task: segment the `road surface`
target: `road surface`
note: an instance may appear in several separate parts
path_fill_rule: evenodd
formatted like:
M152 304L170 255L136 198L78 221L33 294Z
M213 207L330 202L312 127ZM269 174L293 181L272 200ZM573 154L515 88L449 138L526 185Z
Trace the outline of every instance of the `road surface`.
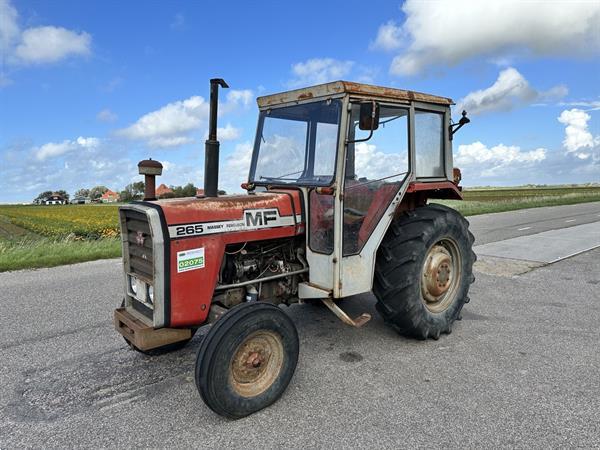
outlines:
M111 312L121 299L121 274L118 260L100 261L56 268L0 274L0 358L0 448L29 447L177 447L244 448L453 447L591 447L600 445L600 332L600 248L522 273L478 271L461 321L456 323L453 333L436 341L418 341L402 338L388 328L374 310L374 299L367 295L354 297L343 304L350 313L372 312L374 318L359 331L342 324L324 307L297 304L287 309L299 329L302 351L296 373L284 397L271 407L240 421L226 421L205 408L195 389L192 369L201 337L197 335L184 350L153 359L131 351L112 328ZM570 226L569 220L599 222L600 203L567 207L538 209L470 218L479 245L517 237L530 230L517 230L529 226L539 232Z

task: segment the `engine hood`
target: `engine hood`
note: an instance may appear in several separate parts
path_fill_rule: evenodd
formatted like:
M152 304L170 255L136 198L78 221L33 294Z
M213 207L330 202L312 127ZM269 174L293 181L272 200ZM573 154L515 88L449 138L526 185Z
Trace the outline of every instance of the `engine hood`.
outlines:
M216 197L199 198L167 199L150 202L159 206L163 212L171 239L223 233L240 232L279 227L299 227L303 221L301 192L297 190L278 190L258 193L250 195L227 195Z

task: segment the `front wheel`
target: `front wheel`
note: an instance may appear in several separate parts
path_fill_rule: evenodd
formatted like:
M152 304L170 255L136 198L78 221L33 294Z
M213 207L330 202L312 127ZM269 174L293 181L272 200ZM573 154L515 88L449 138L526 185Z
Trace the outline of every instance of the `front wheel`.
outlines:
M472 249L474 239L468 228L468 222L455 210L441 205L431 204L406 213L392 223L378 250L373 291L378 300L377 309L387 322L401 334L424 339L431 337L437 340L441 333L450 333L454 321L459 317L463 305L469 301L468 292L470 284L474 281L472 267L476 257Z
M225 417L235 419L244 417L262 409L275 402L285 391L294 373L298 358L299 348L299 339L294 323L281 309L274 305L258 302L243 304L232 309L216 322L202 341L196 361L195 374L196 385L203 400L214 412Z

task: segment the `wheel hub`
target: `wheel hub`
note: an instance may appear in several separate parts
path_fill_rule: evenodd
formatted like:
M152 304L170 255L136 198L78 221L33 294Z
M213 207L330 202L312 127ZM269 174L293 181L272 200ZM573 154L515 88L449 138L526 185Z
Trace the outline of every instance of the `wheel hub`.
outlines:
M279 335L269 330L261 330L247 337L239 346L231 361L230 368L230 377L233 388L241 395L247 397L252 397L260 394L270 387L277 378L283 364L283 346Z
M437 243L431 247L426 256L423 266L421 278L421 293L426 307L433 312L443 312L452 302L453 298L459 278L459 256L458 251L454 243L445 240Z

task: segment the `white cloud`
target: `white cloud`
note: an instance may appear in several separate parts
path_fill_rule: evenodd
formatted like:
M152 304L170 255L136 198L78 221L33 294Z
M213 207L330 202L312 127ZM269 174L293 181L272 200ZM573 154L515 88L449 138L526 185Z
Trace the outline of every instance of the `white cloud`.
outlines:
M117 114L116 114L109 109L104 109L99 112L98 113L96 117L98 121L107 123L114 122L118 119L118 118Z
M32 27L21 30L18 21L18 12L11 4L10 0L0 0L0 52L4 57L6 64L34 64L53 63L72 56L87 56L91 54L91 35L85 32L78 32L55 26L46 26Z
M219 105L220 109L219 111L224 113L229 112L228 109L233 109L239 106L243 106L245 108L249 106L254 98L254 93L249 89L232 89L227 92L227 102L223 105Z
M377 150L376 146L365 142L355 144L355 172L360 177L365 177L370 180L375 180L380 178L384 175L405 173L408 169L408 162L407 157L401 157L396 153L387 153Z
M510 176L512 170L534 165L546 159L547 150L543 148L539 148L529 151L522 151L520 147L516 146L508 146L501 144L489 148L484 144L479 141L471 144L460 144L454 160L456 166L461 168L465 174L477 176L485 178L499 175Z
M388 21L388 22L380 26L375 40L370 44L370 48L375 50L375 49L387 51L396 50L402 46L402 29L393 21Z
M219 180L219 188L224 190L229 193L241 192L240 186L242 182L247 182L253 147L250 142L245 142L237 145L232 153L225 158L221 165Z
M55 62L71 56L88 56L91 52L91 36L85 32L76 32L68 30L64 28L51 26L42 26L44 27L29 28L22 32L21 41L15 50L15 55L21 62L34 64Z
M217 135L219 140L234 140L238 139L241 135L241 130L232 126L229 122L224 128L217 128Z
M138 175L137 162L141 157L132 160L128 154L128 149L117 142L93 137L80 137L56 143L50 143L35 147L24 143L11 145L0 149L0 191L4 193L0 201L28 201L43 191L64 189L72 194L79 188L105 185L114 190L121 190L126 184L143 179Z
M75 149L77 145L72 141L66 140L61 143L48 143L43 145L37 149L35 151L36 158L41 161L51 157L54 157L62 155Z
M291 87L300 87L340 80L349 74L354 64L354 61L342 61L331 58L314 58L306 61L297 63L292 65L292 73L294 78L287 83Z
M593 136L588 129L588 123L591 118L589 114L582 110L576 109L564 110L558 118L558 121L566 126L565 131L565 137L563 144L568 153L572 153L577 157L581 159L587 159L591 157L595 158L600 157L600 136Z
M194 142L192 133L200 129L208 120L209 112L209 105L202 96L193 96L187 99L170 103L155 111L145 114L133 124L126 128L118 130L116 134L127 139L145 141L149 146L162 148L175 147ZM251 90L233 90L228 93L226 102L219 105L219 114L225 114L230 113L242 106L248 105L254 95ZM220 137L224 139L236 139L241 132L229 124L217 131L224 134Z
M116 134L132 140L143 140L153 147L171 147L178 146L191 141L189 133L199 128L208 117L209 106L202 96L193 96L185 100L170 103L155 111L146 114L139 119L135 123L124 129L119 130Z
M390 73L397 75L416 75L431 66L452 66L476 56L501 57L513 54L520 56L575 56L595 54L600 50L600 34L597 29L600 18L600 1L579 2L569 1L536 2L492 0L474 2L470 0L423 1L408 0L401 7L407 18L399 32L409 37L406 49L391 62Z
M592 111L595 110L600 110L600 100L580 100L582 101L578 101L560 102L559 101L558 106L575 106L587 108Z
M86 138L82 137L79 137L74 140L65 140L60 143L48 143L33 149L33 154L38 161L44 161L50 158L57 157L76 150L86 149L90 149L98 147L100 143L99 138L91 137Z
M6 51L11 48L14 43L18 38L20 31L18 24L18 14L16 9L11 4L9 0L0 0L0 53L5 54Z
M530 104L536 100L562 97L568 93L568 89L564 86L556 86L545 92L539 92L530 86L529 82L515 69L510 67L501 71L497 79L492 86L469 93L457 103L457 110L465 110L474 115L494 111L507 111L519 106Z

